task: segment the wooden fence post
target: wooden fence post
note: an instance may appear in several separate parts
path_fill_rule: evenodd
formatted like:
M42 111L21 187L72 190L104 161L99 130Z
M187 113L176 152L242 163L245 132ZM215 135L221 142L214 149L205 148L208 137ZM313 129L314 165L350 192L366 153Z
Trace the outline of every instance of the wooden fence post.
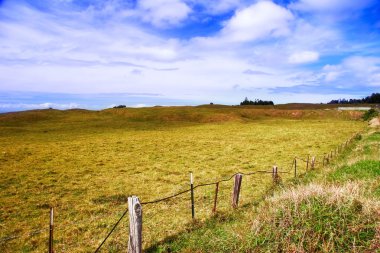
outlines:
M54 224L54 209L52 206L50 209L50 222L49 239L49 253L54 253L53 244L53 240Z
M307 158L306 167L306 171L308 171L309 165L309 157L310 157L308 154Z
M232 196L232 206L233 208L237 208L238 207L238 203L239 199L241 185L242 179L242 174L236 174L234 178L234 186Z
M142 207L137 196L128 197L129 221L130 221L129 228L129 236L128 249L128 253L141 253L142 251Z
M215 190L214 205L212 211L213 215L214 214L216 213L217 203L218 194L219 188L219 181L218 183L217 181Z
M324 153L323 160L323 168L325 165L325 160L326 158Z
M311 160L311 170L314 170L315 168L315 161L316 159L314 155Z
M273 166L272 169L272 175L273 183L276 184L279 182L278 172L278 168L277 166Z
M298 159L294 158L294 176L296 179L297 175L297 160Z
M195 219L195 215L194 194L193 176L193 175L192 171L190 174L190 178L191 194L191 205L192 215L192 219Z

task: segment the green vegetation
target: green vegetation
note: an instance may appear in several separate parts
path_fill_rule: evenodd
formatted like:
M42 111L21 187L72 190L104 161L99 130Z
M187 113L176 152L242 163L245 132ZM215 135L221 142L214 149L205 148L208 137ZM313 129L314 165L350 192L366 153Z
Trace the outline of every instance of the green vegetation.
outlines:
M380 176L380 161L364 160L356 163L352 165L348 165L341 167L329 175L329 179L333 181L345 181L365 179L372 179Z
M195 227L191 230L177 235L149 248L147 252L380 252L380 219L378 215L380 208L380 132L372 132L365 136L348 150L344 151L341 157L324 170L316 170L303 176L299 179L278 187L273 196L269 196L262 202L242 207L239 211L223 216L217 216L206 221L203 226ZM369 147L367 152L363 153L364 147Z
M138 195L142 201L147 201L176 193L189 187L188 172L193 170L196 184L212 181L229 176L237 171L246 172L270 169L275 163L283 170L289 169L293 158L297 156L304 157L308 154L321 156L346 140L367 124L359 120L362 115L358 112L341 112L334 110L297 110L257 109L213 105L197 107L171 107L134 109L126 108L111 109L98 112L79 110L58 111L54 110L33 111L0 115L0 202L0 252L41 252L46 250L47 243L49 206L54 206L56 210L55 223L55 240L56 252L68 251L72 252L93 251L125 209L127 196ZM191 224L191 214L189 208L189 196L183 196L162 203L144 206L144 248L154 247L170 236L186 235L189 229L216 227L209 232L201 233L203 239L191 236L182 242L192 246L197 240L203 241L208 252L219 244L229 252L237 249L233 240L248 229L228 233L219 228L219 222L226 221L232 232L242 219L237 217L253 212L230 213L230 192L232 183L221 183L218 209L220 216L212 218L211 213L214 190L213 186L196 189L195 193L197 223ZM244 177L240 203L243 209L251 207L271 188L271 176L258 176ZM124 220L103 248L107 252L117 252L127 247L128 221ZM293 174L284 174L282 180L286 183ZM299 173L305 172L305 165L299 164ZM187 245L178 247L178 251L186 251ZM210 241L214 232L218 235Z
M239 104L242 105L274 105L273 101L265 101L257 99L253 101L248 99L247 97Z
M363 120L367 120L366 121L378 116L378 112L374 109L371 109L367 111L363 114Z
M331 104L364 104L380 104L380 93L372 93L371 95L366 97L362 99L343 99L333 100L328 103Z

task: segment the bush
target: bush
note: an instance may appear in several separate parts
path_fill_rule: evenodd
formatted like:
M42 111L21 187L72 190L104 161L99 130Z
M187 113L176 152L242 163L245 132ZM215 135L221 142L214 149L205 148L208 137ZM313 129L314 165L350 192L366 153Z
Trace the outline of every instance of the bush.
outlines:
M378 116L378 112L374 109L369 109L371 110L366 111L363 116L363 119L366 121Z
M115 106L112 108L126 108L126 105L117 105L119 106Z

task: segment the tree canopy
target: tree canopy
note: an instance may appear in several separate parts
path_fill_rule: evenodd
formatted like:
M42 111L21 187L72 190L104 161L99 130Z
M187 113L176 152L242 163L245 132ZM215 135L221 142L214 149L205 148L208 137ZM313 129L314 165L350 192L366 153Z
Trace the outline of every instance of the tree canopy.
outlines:
M380 93L373 93L373 94L362 99L344 99L332 100L327 104L373 104L380 103Z
M273 101L266 101L258 99L253 100L255 101L250 100L246 97L240 104L241 105L274 105Z

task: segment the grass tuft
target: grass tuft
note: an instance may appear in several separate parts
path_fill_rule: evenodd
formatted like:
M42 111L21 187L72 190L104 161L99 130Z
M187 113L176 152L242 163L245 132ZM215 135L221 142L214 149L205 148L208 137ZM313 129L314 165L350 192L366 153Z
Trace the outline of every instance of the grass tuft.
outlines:
M313 184L292 189L270 199L266 204L267 212L259 215L253 222L249 243L249 249L255 252L345 252L359 251L370 248L374 241L379 220L377 213L379 209L379 203L371 199L365 199L359 183L347 183L342 186L329 186Z

